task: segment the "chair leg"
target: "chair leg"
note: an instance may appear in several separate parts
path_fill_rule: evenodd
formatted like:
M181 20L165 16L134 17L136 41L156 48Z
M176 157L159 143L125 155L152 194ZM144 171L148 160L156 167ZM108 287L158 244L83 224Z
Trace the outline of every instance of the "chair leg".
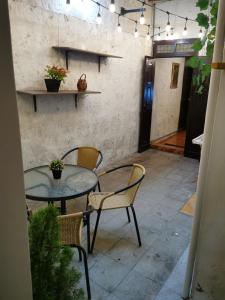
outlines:
M90 216L89 213L86 217L86 221L87 231L87 249L88 253L91 253L90 248Z
M91 300L91 291L90 286L89 275L88 266L87 259L87 255L85 249L82 247L80 246L77 248L81 250L79 251L81 251L83 255L84 265L85 272L86 284L87 290L88 300Z
M129 209L130 208L126 207L127 215L129 224L131 222L130 218Z
M89 194L87 194L86 203L86 212L88 210L89 198Z
M100 182L98 180L98 189L100 193L101 191Z
M140 248L142 245L140 236L137 220L135 210L132 204L131 206L130 206L132 211L135 224L136 231L139 245Z
M90 252L91 253L93 253L94 246L96 238L97 232L98 227L101 213L101 209L100 208L97 212L97 218L96 222L93 236L92 241Z
M76 248L78 249L79 259L80 263L82 260L82 253L80 249L81 248Z

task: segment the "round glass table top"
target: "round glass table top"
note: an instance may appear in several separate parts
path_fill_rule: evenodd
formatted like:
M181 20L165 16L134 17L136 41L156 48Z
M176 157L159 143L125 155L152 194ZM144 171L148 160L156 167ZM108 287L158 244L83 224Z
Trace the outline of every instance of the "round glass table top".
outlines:
M26 197L31 200L48 201L57 201L71 199L84 195L88 193L94 189L98 182L98 179L95 173L91 170L75 165L69 165L65 164L63 169L61 179L54 179L51 171L47 165L37 167L24 171L25 189Z

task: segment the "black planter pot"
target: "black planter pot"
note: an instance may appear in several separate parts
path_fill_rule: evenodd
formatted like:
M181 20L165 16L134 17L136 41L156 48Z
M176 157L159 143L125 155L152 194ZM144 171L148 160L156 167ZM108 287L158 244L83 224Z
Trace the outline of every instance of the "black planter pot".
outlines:
M61 177L62 171L60 170L52 170L53 178L56 179L60 179Z
M45 79L45 81L46 87L48 92L58 92L59 90L59 89L61 82L60 80L50 79Z

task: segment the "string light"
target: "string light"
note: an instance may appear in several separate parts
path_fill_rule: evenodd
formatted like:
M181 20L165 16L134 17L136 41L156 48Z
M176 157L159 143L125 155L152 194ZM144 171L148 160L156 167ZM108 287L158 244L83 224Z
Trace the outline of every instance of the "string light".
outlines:
M200 35L198 35L200 39L202 39L204 35L202 29L200 29L199 34Z
M186 36L188 32L187 29L187 24L188 18L184 19L187 20L185 22L185 26L183 32L183 36Z
M120 34L122 32L122 28L120 24L120 15L118 15L118 21L117 30Z
M99 7L97 16L96 21L99 25L102 23L102 20L100 12L100 4L98 4Z
M148 31L146 37L146 38L149 42L150 38L150 25L148 25Z
M135 38L138 38L139 37L139 33L137 27L137 22L136 20L135 30L134 34Z
M174 28L171 28L170 38L171 40L174 39Z
M111 0L111 2L109 8L110 12L113 13L116 11L115 0Z
M139 20L141 25L144 25L145 23L144 10L144 4L143 2L142 14L141 12L140 20Z
M158 7L154 4L146 3L144 0L144 4L149 7L154 8L156 10L160 11L160 12L168 14L169 12L169 14L181 19L184 19L185 21L186 18L180 15L170 12L167 11L163 9ZM193 22L195 23L199 23L194 19L189 18L188 20ZM143 3L143 0L137 0L137 2L142 3Z
M161 40L160 27L158 27L159 31L158 35L156 36L156 40L159 41Z
M167 11L168 19L165 29L168 33L169 32L171 28L170 19L170 13L168 12Z
M146 3L145 0L135 0L138 2L142 3L143 7L142 12L140 18L140 25L144 25L149 27L151 25L145 25L144 8L145 5L149 7L154 8L159 11L168 15L168 19L165 30L166 30L167 34L166 36L169 37L169 33L171 29L170 18L171 15L185 20L185 25L183 33L183 35L187 35L188 31L187 30L187 21L189 21L197 23L197 21L193 19L187 18L184 17L168 11L162 9L152 4ZM98 13L96 19L96 23L100 24L102 23L102 19L101 15L100 10L101 7L119 16L122 16L117 12L116 11L115 0L111 0L109 6L106 6L98 2L98 0L88 0L94 3L99 6ZM123 15L124 18L132 22L135 22L136 25L134 34L136 38L137 36L138 38L139 34L137 27L137 21L133 19ZM117 30L119 32L123 31L121 26L118 17L118 21ZM199 34L199 38L202 38L204 35L202 29L200 29ZM160 32L159 30L159 32L156 37L157 40L161 40ZM148 29L148 32L146 36L147 40L151 38L150 34ZM71 0L65 0L67 5L71 4ZM175 34L171 31L171 35L175 38ZM87 0L81 0L83 2Z

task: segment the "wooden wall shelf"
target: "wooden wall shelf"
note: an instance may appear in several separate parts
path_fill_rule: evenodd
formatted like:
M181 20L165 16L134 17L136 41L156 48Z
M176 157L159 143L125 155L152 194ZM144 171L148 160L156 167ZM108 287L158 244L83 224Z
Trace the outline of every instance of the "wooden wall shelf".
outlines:
M77 107L78 95L96 94L100 94L102 92L96 91L91 91L87 90L83 92L75 90L61 90L58 92L48 92L45 90L20 90L16 91L20 94L23 94L32 96L34 105L34 111L37 112L37 96L53 96L51 95L58 96L66 95L70 96L74 96L75 106L76 109Z
M61 51L65 53L66 63L66 67L68 70L69 58L69 54L70 52L86 54L87 55L97 56L98 58L98 70L100 73L101 67L101 59L104 58L117 58L122 59L123 57L110 54L98 52L86 50L76 48L60 46L53 46L52 48L58 51Z

